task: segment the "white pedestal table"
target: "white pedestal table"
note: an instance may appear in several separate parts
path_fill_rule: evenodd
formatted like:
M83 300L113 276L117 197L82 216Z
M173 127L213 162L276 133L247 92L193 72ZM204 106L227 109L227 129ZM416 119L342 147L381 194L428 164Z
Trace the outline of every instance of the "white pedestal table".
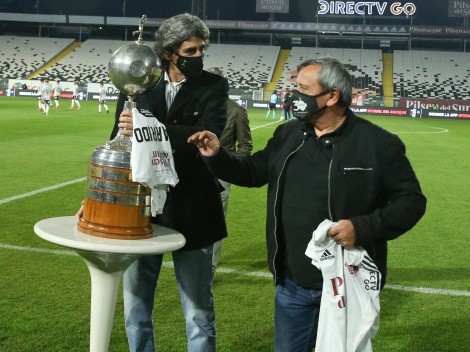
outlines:
M119 286L124 272L132 262L144 255L161 254L179 249L185 245L185 239L183 235L171 229L161 226L152 224L153 232L152 237L147 239L131 240L122 240L103 238L84 234L78 231L75 218L71 216L65 216L42 220L35 224L34 231L38 236L47 241L75 250L84 260L89 270L91 279L91 304L90 327L90 352L107 352L109 345Z

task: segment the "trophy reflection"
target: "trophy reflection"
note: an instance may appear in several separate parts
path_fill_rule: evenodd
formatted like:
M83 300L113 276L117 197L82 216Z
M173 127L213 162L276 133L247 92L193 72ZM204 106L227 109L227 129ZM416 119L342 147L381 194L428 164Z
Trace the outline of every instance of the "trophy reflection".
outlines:
M93 153L90 162L84 204L83 215L78 224L79 231L94 236L118 239L141 239L150 237L152 233L152 228L150 224L151 204L151 192L149 188L137 182L132 182L132 175L130 162L132 142L131 138L118 133L115 138L96 148ZM114 52L108 64L108 72L111 80L121 93L126 94L128 99L125 103L124 110L132 110L135 106L135 99L137 95L142 93L158 81L162 73L160 61L154 50L143 42L143 26L147 18L144 14L139 23L139 30L133 33L138 35L138 39L134 42L123 45Z

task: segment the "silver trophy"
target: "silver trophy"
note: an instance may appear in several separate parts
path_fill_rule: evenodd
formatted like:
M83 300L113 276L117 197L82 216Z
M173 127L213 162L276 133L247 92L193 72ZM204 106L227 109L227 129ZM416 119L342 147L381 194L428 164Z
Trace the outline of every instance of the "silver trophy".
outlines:
M117 239L139 239L151 237L153 231L150 222L151 207L150 202L151 192L149 188L132 181L132 176L130 160L132 143L131 138L119 134L113 140L106 142L104 146L98 146L92 154L87 182L86 195L83 205L83 215L80 219L78 226L79 231L95 236ZM125 103L124 110L131 110L135 105L134 98L145 91L160 79L162 72L160 60L152 48L142 42L143 25L147 17L144 14L139 23L139 31L133 32L139 34L138 41L126 44L115 51L108 65L109 75L113 83L119 90L127 95L128 99Z
M118 90L127 95L128 99L125 103L124 110L131 110L135 105L134 99L138 94L142 93L160 79L162 72L161 63L155 51L149 46L145 44L142 39L143 33L143 26L148 16L143 15L139 22L139 30L132 33L138 35L138 39L134 42L123 45L115 51L110 60L108 66L108 72L111 80ZM131 141L129 137L118 135L115 139L107 143L110 149L119 149L130 150Z

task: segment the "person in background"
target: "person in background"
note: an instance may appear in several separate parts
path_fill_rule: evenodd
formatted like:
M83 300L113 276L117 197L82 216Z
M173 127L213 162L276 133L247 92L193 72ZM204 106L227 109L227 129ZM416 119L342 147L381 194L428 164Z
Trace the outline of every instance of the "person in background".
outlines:
M221 144L225 149L231 153L242 155L251 155L252 150L253 148L248 115L246 109L229 98L226 102L227 104L227 122L220 138ZM219 179L220 183L224 189L221 193L222 205L223 205L224 215L226 217L228 207L228 203L231 192L231 184ZM212 271L214 275L220 259L222 248L222 240L215 242L213 248ZM223 76L223 72L221 68L217 67L206 69L210 72Z
M426 200L414 171L406 155L404 144L397 136L366 120L355 115L350 109L352 98L352 78L342 63L332 58L319 58L305 61L298 66L297 89L293 95L293 114L297 119L278 127L264 148L247 157L234 156L223 149L217 136L208 131L196 132L187 142L197 145L206 163L217 177L240 186L257 187L268 185L266 230L268 253L268 264L276 284L275 307L275 327L274 352L299 351L310 351L315 347L323 282L322 274L304 253L314 230L326 219L338 223L327 232L332 240L346 248L360 246L366 250L382 274L381 286L385 285L387 270L387 242L400 236L412 228L425 213Z
M41 77L37 93L38 106L38 110L41 111L43 111L42 92L42 90L44 83L44 79L42 78Z
M209 42L209 30L203 21L195 16L185 13L164 20L155 34L155 50L161 61L163 73L159 82L135 98L137 109L151 113L165 126L174 152L173 156L179 181L176 186L170 188L162 214L152 218L152 222L174 229L185 236L186 244L182 249L172 253L175 274L186 324L187 348L188 352L216 352L215 316L212 289L212 258L213 244L227 236L227 232L220 195L220 186L199 155L197 147L187 144L187 138L196 131L209 130L220 136L226 124L226 101L228 97L228 83L225 78L203 70L203 57ZM152 352L156 350L153 323L153 310L163 255L142 256L125 271L123 279L123 289L125 325L130 352ZM117 104L115 124L111 136L111 140L118 132L132 137L132 112L122 110L127 97L121 93ZM83 211L81 207L76 215L78 221Z
M292 97L293 97L292 90L290 89L288 89L285 94L283 100L283 107L284 119L286 120L290 120L291 118L291 111L293 102Z
M104 107L107 113L109 113L109 109L106 103L106 97L107 91L105 87L103 82L100 82L99 100L98 111L100 114L102 110L102 107Z
M62 90L60 83L60 80L57 80L56 83L56 85L53 90L53 95L55 104L55 108L59 108L60 106L59 99L60 101L60 94Z
M266 119L268 118L270 111L272 114L272 118L275 119L276 117L276 106L278 99L277 90L274 90L270 96L269 98L268 105L268 110L266 114Z
M79 96L79 88L78 84L76 80L75 79L73 83L72 94L71 105L69 109L73 109L73 108L75 104L77 105L77 109L79 109L81 108L78 96Z
M44 83L42 86L41 93L41 97L43 108L43 114L48 117L48 113L50 109L50 103L52 91L50 84L48 79L45 79Z

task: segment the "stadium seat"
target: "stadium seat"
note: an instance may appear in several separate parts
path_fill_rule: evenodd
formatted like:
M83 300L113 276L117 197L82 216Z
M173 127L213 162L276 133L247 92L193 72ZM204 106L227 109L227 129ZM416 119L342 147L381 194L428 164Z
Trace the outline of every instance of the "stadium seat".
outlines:
M381 50L323 48L313 47L294 47L291 51L280 80L276 87L277 89L288 88L295 89L295 83L296 69L299 64L309 59L321 57L333 57L344 63L347 68L354 78L354 87L364 94L371 95L382 95L382 76L383 68Z
M77 79L83 82L98 82L102 81L106 83L110 82L107 66L110 59L115 50L121 46L126 42L114 40L105 40L89 39L84 42L68 56L45 71L46 76L60 77L64 81L72 81Z
M0 56L0 70L2 77L11 78L23 79L37 70L72 43L75 39L59 38L25 37L15 36L0 36L0 45L1 49Z
M470 99L470 92L468 82L470 78L470 54L463 52L417 51L394 51L394 82L395 88L394 93L394 97L415 97L458 100L465 99Z
M271 81L280 50L279 46L241 45L233 44L212 44L206 54L204 61L205 68L215 67L219 67L223 69L224 75L228 80L231 88L240 89L250 89L254 90L263 89L267 83Z

